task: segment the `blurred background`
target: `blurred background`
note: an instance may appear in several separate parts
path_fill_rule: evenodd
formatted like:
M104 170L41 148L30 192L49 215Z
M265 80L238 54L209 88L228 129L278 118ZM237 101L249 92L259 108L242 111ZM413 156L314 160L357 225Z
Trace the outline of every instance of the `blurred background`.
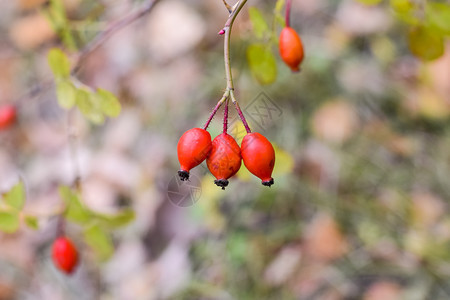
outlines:
M351 0L293 0L291 25L302 37L306 54L300 73L292 73L279 59L276 38L282 27L283 0L276 11L275 1L249 0L233 27L231 48L232 68L238 100L253 130L264 134L276 147L275 185L267 189L243 167L224 192L218 188L204 163L192 171L192 182L180 186L176 176L179 167L176 152L177 139L188 129L202 126L226 87L223 59L223 37L217 35L228 17L222 1L161 0L151 12L112 36L82 62L75 78L87 86L105 88L119 97L123 112L101 125L92 125L75 108L69 112L59 108L46 55L51 47L60 47L72 57L109 24L144 6L146 1L120 0L64 0L68 27L75 37L71 44L59 38L46 0L0 1L0 105L16 104L18 117L13 127L0 132L0 191L6 191L22 177L28 189L24 211L38 217L37 231L22 225L15 234L0 233L0 299L384 299L450 299L450 183L450 45L447 40L442 57L426 63L412 56L408 44L409 25L387 1L372 6ZM135 218L129 225L110 232L114 250L106 260L99 260L82 236L82 226L68 222L67 235L75 242L82 256L79 268L70 278L58 272L50 261L50 246L56 234L55 212L63 205L57 186L72 184L78 171L81 179L83 205L99 213L112 214L129 207L135 211ZM273 55L276 65L267 78L249 65L248 46L262 42ZM247 8L256 7L272 32L268 37L257 34ZM240 142L244 132L232 108L230 132ZM222 109L210 126L213 138L221 132Z

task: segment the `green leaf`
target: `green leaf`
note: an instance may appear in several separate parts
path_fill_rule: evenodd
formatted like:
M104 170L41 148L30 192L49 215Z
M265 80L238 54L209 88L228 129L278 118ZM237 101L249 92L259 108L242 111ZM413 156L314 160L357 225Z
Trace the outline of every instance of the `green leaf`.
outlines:
M255 7L250 7L249 10L249 14L255 36L260 39L264 37L265 34L269 32L269 27L266 22L261 12Z
M412 25L416 25L420 24L420 20L416 14L416 4L411 2L410 0L391 0L390 3L391 7L395 13L396 17L404 22Z
M57 97L57 99L60 106L65 109L69 109L73 107L76 101L77 89L70 80L62 80L58 82L57 83L56 91Z
M19 220L17 212L4 211L0 211L0 231L2 231L8 233L14 233L19 227Z
M233 233L227 241L227 252L232 262L237 264L238 265L245 262L247 257L248 247L248 238L245 234L237 233Z
M285 19L283 13L282 15L282 11L283 9L285 4L285 0L278 0L276 3L275 7L274 12L275 21L282 27L285 27ZM277 44L277 41L276 42Z
M431 26L436 28L446 34L450 34L450 5L443 3L436 3L432 2L427 5L426 10L427 20Z
M378 4L383 0L357 0L358 2L368 5L374 5Z
M83 206L79 199L78 195L74 192L68 187L64 186L60 186L59 191L61 198L66 202L67 208L65 215L68 220L81 224L83 224L89 221L91 217L91 212Z
M104 121L104 116L100 111L98 107L98 102L95 95L88 91L84 89L78 89L76 97L76 103L78 107L81 112L87 119L96 124L102 124Z
M64 5L62 0L50 0L50 3L49 8L52 19L53 22L60 27L61 26L66 23L67 18L66 17Z
M254 77L259 83L263 85L267 85L272 83L276 80L277 72L277 67L275 58L273 54L268 47L263 44L251 44L247 49L247 58L248 62L251 72Z
M391 0L390 3L391 8L392 8L395 12L402 13L408 12L414 9L414 5L412 4L410 0Z
M409 46L412 53L419 58L425 61L430 61L438 58L442 56L444 52L444 40L442 36L426 27L420 26L422 27L417 27L411 30L408 37L409 41Z
M84 237L85 241L94 251L100 260L107 260L113 254L114 250L111 238L102 228L95 224L85 229L84 233Z
M135 219L135 215L134 211L130 209L126 209L115 215L108 215L96 213L95 215L102 226L107 227L112 229L122 227L127 225Z
M73 36L71 31L69 21L66 15L66 11L64 5L63 0L50 0L50 1L46 15L52 26L55 31L56 31L66 47L72 50L76 50L76 44Z
M38 220L35 216L28 215L26 216L25 217L25 223L30 229L37 230L39 229L39 225Z
M68 58L61 50L57 48L54 48L49 51L48 56L47 55L49 65L55 77L60 78L66 78L70 76L70 62Z
M282 11L285 4L285 0L279 0L276 2L275 9L275 13L276 13L280 14Z
M22 181L21 181L14 186L13 186L11 190L8 192L4 194L4 200L8 205L17 210L21 210L23 208L25 201L26 194L25 193L25 189L24 185Z
M99 106L102 112L106 115L112 117L116 117L120 114L121 110L121 105L119 101L116 96L112 93L106 90L98 88L96 96L97 101L99 101Z

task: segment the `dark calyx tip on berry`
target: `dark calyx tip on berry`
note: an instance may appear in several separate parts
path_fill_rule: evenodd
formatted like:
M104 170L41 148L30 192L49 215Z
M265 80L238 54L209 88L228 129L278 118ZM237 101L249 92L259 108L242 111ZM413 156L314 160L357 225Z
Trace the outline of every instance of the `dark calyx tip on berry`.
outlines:
M229 181L225 179L221 179L219 180L215 180L214 183L218 186L222 188L222 190L225 190L225 187L228 186L229 182Z
M274 184L274 179L272 178L268 181L262 181L262 185L270 187L270 186Z
M189 180L189 172L184 170L179 170L178 173L179 176L182 182L183 181Z

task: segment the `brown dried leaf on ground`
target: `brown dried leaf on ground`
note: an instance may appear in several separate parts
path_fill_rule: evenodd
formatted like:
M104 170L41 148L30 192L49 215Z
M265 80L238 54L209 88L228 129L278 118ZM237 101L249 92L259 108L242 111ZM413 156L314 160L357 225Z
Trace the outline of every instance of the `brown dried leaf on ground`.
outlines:
M317 215L307 229L305 243L306 249L308 254L315 259L325 262L334 260L342 256L347 251L348 245L337 224L333 217L326 213L322 213Z
M401 286L396 283L391 282L387 281L381 281L373 284L367 290L364 295L363 300L377 300L381 299L386 300L398 300L402 299L401 296L402 291Z
M334 100L323 105L314 113L312 124L314 133L319 137L331 142L340 143L344 142L350 138L355 132L357 128L358 122L357 116L354 108L348 101L342 100Z
M38 47L54 38L56 35L49 22L42 14L38 13L34 13L17 20L11 25L10 33L10 37L16 46L22 50L31 50Z
M301 258L301 249L297 246L287 246L282 248L272 261L270 263L266 269L264 273L264 280L270 285L280 285L286 282L293 274L296 270L300 262Z

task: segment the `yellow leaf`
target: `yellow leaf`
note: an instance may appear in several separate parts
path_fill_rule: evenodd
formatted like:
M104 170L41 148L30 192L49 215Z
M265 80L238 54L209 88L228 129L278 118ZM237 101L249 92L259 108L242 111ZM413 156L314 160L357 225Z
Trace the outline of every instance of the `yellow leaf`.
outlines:
M246 182L250 181L253 175L250 173L243 163L242 163L241 167L237 174L236 175L239 179Z
M434 91L430 89L422 88L424 89L419 90L417 94L418 98L418 112L424 117L433 120L440 120L444 119L448 117L450 113L449 105L443 98Z
M275 165L272 177L276 177L285 175L291 173L294 167L294 160L292 156L290 154L273 143L273 144L275 151L275 155L276 159L275 161Z
M196 203L196 209L198 209L202 212L202 216L205 220L206 227L212 231L219 232L223 230L225 226L226 222L225 218L221 213L219 207L220 200L222 199L226 192L224 191L214 184L214 177L207 175L202 178L201 184L202 192L202 196L200 200Z

